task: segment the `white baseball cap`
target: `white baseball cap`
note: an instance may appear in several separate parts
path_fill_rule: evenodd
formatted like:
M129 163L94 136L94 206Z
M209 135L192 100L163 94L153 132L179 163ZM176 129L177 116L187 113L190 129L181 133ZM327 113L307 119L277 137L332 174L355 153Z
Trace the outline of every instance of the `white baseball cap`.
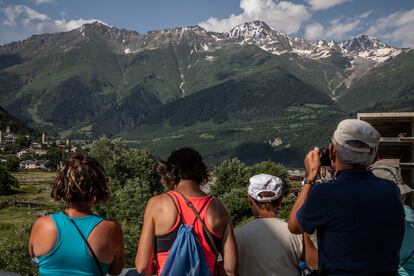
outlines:
M248 194L254 199L260 202L271 202L279 198L283 195L283 184L282 180L278 177L272 175L266 174L259 174L251 177L249 180ZM261 197L259 194L263 192L272 192L274 195L270 197Z
M352 151L357 152L364 152L368 153L378 148L380 138L380 134L373 126L366 122L361 120L355 119L347 119L340 122L337 127L333 135L333 141L346 148ZM359 141L364 143L370 148L361 148L355 147L347 143L349 141Z

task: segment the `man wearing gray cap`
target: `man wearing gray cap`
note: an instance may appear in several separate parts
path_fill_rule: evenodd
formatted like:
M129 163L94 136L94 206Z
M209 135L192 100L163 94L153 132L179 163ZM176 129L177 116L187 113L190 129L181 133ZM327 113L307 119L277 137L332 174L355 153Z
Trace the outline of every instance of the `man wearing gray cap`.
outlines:
M367 168L373 163L379 143L380 135L371 125L363 121L352 119L348 119L339 123L329 146L329 155L331 162L331 166L336 172L334 179L325 183L314 185L320 169L319 149L316 148L308 153L305 159L306 177L304 181L302 190L295 203L290 214L288 226L290 231L297 234L305 232L310 234L317 230L319 272L323 275L396 275L399 262L399 252L404 233L404 213L400 198L399 190L393 182L377 177Z
M295 235L290 233L287 227L287 223L281 220L276 218L276 209L281 205L283 194L283 184L280 178L272 175L264 174L260 174L250 177L248 191L248 202L254 216L254 220L235 230L235 234L238 250L239 276L248 275L300 275L297 267L302 254L302 239L300 235Z

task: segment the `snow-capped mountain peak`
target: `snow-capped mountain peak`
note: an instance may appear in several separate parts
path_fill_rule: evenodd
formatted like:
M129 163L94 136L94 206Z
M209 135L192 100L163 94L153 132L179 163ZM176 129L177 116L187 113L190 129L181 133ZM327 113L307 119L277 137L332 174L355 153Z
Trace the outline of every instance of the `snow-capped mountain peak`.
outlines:
M390 46L371 36L363 35L346 41L338 42L321 40L314 42L307 41L303 38L290 36L273 28L261 21L255 21L242 24L225 33L210 32L199 26L180 27L147 32L143 34L133 31L112 27L98 21L86 24L79 28L66 33L57 34L58 41L53 34L47 34L35 35L28 39L2 46L4 48L21 48L28 43L34 45L38 54L50 52L56 43L60 44L57 49L64 50L76 45L80 41L95 41L100 37L104 39L108 46L116 52L122 54L131 54L146 50L167 47L174 45L187 44L192 52L203 52L230 47L248 45L254 45L270 53L279 55L284 54L295 54L305 58L318 59L328 58L335 54L351 59L360 58L377 63L382 63L406 50Z
M249 40L253 39L256 40L260 40L265 39L271 36L272 29L265 23L261 21L254 21L252 22L246 23L239 25L235 27L229 32L228 33L228 37L240 40Z
M367 35L361 35L361 36L345 41L338 43L338 44L341 49L343 54L346 55L355 57L357 56L363 58L372 60L378 63L381 63L401 53L404 50L390 46L375 38Z
M292 51L292 49L289 36L272 28L265 23L261 21L254 21L239 25L232 29L230 32L226 33L226 37L230 40L233 40L237 42L242 45L247 44L252 44L256 45L266 51L270 52L274 54L280 54L290 52Z
M351 58L358 57L371 60L377 63L383 62L399 54L402 50L388 45L377 39L368 35L364 35L348 40L340 42L320 40L315 42L310 42L300 37L292 37L269 26L265 23L261 21L254 21L238 25L226 34L226 37L237 42L242 45L247 44L253 44L265 50L274 54L294 53L301 56L314 59L326 58L335 53Z
M377 39L373 37L366 35L360 35L362 36L358 37L339 43L342 49L343 49L349 52L354 52L384 48L389 48L392 46L389 46Z
M401 53L403 50L390 46L375 38L367 35L362 35L352 39L340 42L320 40L315 42L308 41L303 38L290 36L271 27L262 21L252 21L237 26L228 32L224 33L220 33L210 32L199 26L194 26L173 28L156 31L150 31L142 35L137 33L110 27L100 22L95 22L82 26L80 30L84 37L87 32L94 32L117 41L122 41L122 47L116 47L123 53L127 54L134 53L147 49L151 49L178 44L184 42L192 45L195 52L200 51L209 51L218 48L230 46L235 44L244 45L250 44L255 45L268 52L279 55L284 54L293 53L303 57L315 59L327 58L334 54L338 54L348 58L353 59L357 57L373 61L376 63L381 63Z

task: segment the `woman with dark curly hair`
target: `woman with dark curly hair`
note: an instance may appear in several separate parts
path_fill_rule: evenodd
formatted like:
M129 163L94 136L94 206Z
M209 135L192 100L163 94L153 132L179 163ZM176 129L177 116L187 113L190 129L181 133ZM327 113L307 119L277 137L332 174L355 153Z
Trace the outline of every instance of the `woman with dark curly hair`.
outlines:
M161 274L171 248L177 236L179 226L183 223L194 226L194 231L201 245L211 275L219 274L232 275L237 274L237 253L231 218L227 210L219 200L208 195L200 189L200 186L208 181L208 170L199 153L191 148L183 148L173 151L166 161L159 162L157 169L163 184L167 186L170 192L154 196L148 201L144 216L144 221L135 262L138 272L150 274L154 257L157 265L157 275ZM223 261L217 263L217 252L222 255ZM196 210L190 209L189 201ZM200 218L196 216L195 211L199 214Z
M64 211L41 217L34 223L29 240L29 252L39 269L40 275L94 275L119 274L122 270L124 263L124 245L121 227L114 221L108 220L100 216L93 214L92 208L93 204L106 201L110 198L110 191L107 185L103 168L95 159L85 156L77 156L67 159L60 170L53 184L51 196L56 200L62 200L67 204Z

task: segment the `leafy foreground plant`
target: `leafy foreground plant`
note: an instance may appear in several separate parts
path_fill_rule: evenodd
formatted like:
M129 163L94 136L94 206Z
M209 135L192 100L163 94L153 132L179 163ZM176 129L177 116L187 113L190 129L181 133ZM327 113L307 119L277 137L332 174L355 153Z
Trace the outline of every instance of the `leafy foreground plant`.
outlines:
M0 166L0 195L7 195L11 193L12 191L12 186L16 186L17 183L15 178L12 176L10 174L8 170L5 166L1 165Z
M15 240L11 240L4 238L0 238L0 270L20 273L22 275L38 275L37 270L31 263L31 260L28 252L28 238L30 234L31 225L26 225L26 226L18 230L17 231Z

